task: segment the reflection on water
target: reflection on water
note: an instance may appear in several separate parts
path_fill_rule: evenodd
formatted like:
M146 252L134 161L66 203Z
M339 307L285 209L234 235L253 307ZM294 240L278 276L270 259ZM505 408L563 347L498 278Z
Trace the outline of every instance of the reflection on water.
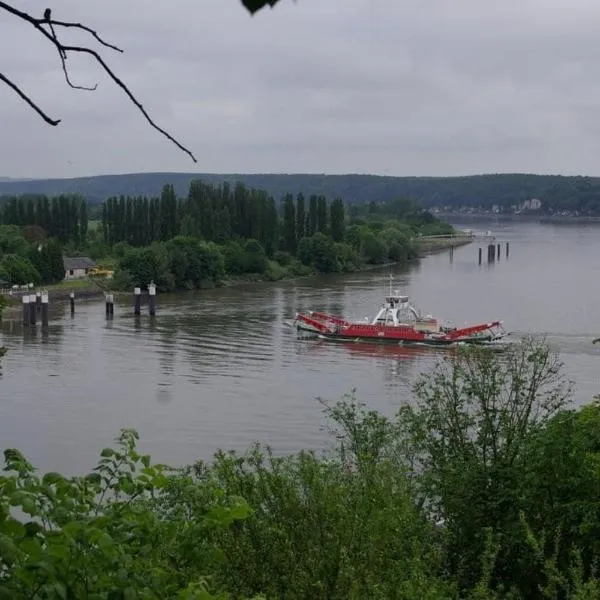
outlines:
M218 447L242 449L257 439L270 443L280 452L324 445L323 416L317 396L333 402L356 387L357 398L388 414L411 398L411 387L419 373L430 370L448 351L362 343L343 344L299 339L288 324L297 311L320 310L361 320L373 316L389 288L389 268L341 276L321 277L268 284L257 284L174 296L159 295L156 318L150 318L144 306L141 317L133 317L131 297L116 303L114 320L106 321L103 301L79 302L72 319L67 302L51 305L49 330L23 328L19 314L0 325L0 344L8 347L0 382L0 445L21 447L40 468L73 472L89 469L101 448L110 443L121 427L135 427L141 433L142 447L160 461L181 463L208 456ZM478 266L478 244L456 249L450 262L448 252L435 255L401 270L394 269L394 287L405 291L423 311L458 324L502 318L508 331L544 333L561 351L570 377L577 381L577 401L587 401L598 389L597 372L600 348L590 343L600 332L596 301L600 294L600 264L589 259L600 252L600 229L561 230L560 236L553 227L508 225L501 235L511 241L510 258Z

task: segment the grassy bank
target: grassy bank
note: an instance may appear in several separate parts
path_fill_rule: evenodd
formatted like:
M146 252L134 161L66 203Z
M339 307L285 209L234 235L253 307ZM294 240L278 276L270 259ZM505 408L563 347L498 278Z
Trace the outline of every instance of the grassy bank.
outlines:
M34 289L42 289L47 291L52 302L66 302L69 298L71 293L74 293L78 299L92 299L102 297L107 288L106 283L89 279L64 281L54 284L39 287ZM6 305L1 313L2 317L19 315L22 307L21 293L11 296L7 295L3 296L6 300Z
M473 243L473 238L469 236L457 236L450 238L440 238L432 237L416 238L414 242L421 256L432 254Z

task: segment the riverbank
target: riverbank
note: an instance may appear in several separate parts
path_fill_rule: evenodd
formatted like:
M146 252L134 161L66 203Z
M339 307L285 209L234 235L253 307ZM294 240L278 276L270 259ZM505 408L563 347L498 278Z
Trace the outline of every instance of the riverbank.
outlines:
M435 254L472 243L476 239L469 235L449 237L437 236L418 238L414 240L417 247L417 258L412 260L418 260L427 256ZM256 283L265 283L285 280L290 281L304 279L318 274L313 270L304 274L285 275L285 269L282 269L283 275L280 277L270 278L260 274L248 274L236 276L230 276L221 282L222 287L234 287L237 285L244 285ZM363 264L356 268L353 272L365 272L401 264L395 261L390 261L377 264Z
M573 216L559 215L527 214L511 214L469 213L465 214L461 213L436 213L436 217L440 218L450 223L482 223L515 222L538 223L569 225L570 224L600 224L600 216Z
M69 300L71 293L75 294L78 301L102 298L107 291L118 297L131 295L131 291L115 291L110 289L110 280L102 280L82 279L80 280L67 280L43 287L49 294L53 302L65 302ZM418 255L417 260L424 257L471 243L474 238L467 236L456 236L454 237L431 237L415 239ZM259 274L251 274L236 276L230 276L220 282L219 287L230 287L287 280L295 280L302 279L316 275L313 271L302 274L287 274L282 267L281 276L269 278ZM4 315L15 316L21 309L21 293L6 296L8 303L4 310ZM364 264L357 268L355 272L363 272L398 265L397 261L378 264Z
M47 291L52 302L65 302L69 300L71 293L75 293L77 300L84 300L102 298L108 288L98 281L89 279L82 279L80 280L66 280L58 283L40 287L40 289ZM22 295L20 291L12 295L5 294L4 296L7 300L7 304L2 312L3 316L14 316L20 313L22 302Z
M469 244L473 242L475 238L471 236L457 236L445 238L439 237L418 238L415 240L420 257L422 257Z

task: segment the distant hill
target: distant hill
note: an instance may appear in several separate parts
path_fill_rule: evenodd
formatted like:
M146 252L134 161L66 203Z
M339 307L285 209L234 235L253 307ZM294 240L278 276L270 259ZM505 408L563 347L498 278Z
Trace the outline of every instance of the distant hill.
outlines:
M278 199L286 193L322 194L330 198L341 197L348 203L379 201L388 201L399 198L412 198L426 207L479 207L489 209L493 206L508 207L535 198L540 199L547 210L577 212L584 214L600 214L600 178L595 177L523 174L497 174L456 177L399 177L368 175L283 174L136 173L120 175L104 175L66 179L0 180L0 195L45 194L50 196L68 193L80 193L92 204L100 203L110 196L127 195L155 196L160 194L162 186L167 183L173 184L178 195L186 196L191 180L200 178L215 185L226 181L232 184L239 181L250 187L263 189Z

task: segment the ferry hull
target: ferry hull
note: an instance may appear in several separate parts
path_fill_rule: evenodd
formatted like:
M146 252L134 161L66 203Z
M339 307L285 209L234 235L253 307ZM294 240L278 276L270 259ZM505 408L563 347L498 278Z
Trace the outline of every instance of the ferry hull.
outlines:
M460 329L449 330L442 333L423 330L416 330L413 326L407 325L390 326L361 323L350 323L339 317L317 313L311 313L307 315L296 314L295 325L297 330L316 335L322 339L342 342L363 341L387 343L392 343L400 345L422 345L442 347L452 347L462 344L473 344L487 345L498 341L506 335L499 321L490 322Z

